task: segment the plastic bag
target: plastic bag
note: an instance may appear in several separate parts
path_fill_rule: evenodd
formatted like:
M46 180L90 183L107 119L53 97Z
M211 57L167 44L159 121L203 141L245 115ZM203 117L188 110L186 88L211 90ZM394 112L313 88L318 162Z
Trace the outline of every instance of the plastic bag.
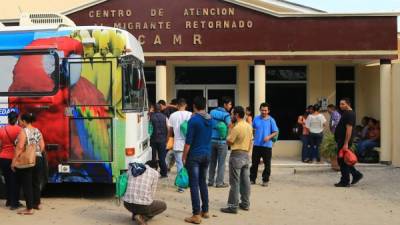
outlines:
M117 198L122 198L125 194L127 188L128 182L128 174L125 172L118 176L116 184L116 194L115 194Z
M179 187L180 188L188 188L189 184L189 179L187 170L184 168L182 168L178 173L175 180L175 186Z

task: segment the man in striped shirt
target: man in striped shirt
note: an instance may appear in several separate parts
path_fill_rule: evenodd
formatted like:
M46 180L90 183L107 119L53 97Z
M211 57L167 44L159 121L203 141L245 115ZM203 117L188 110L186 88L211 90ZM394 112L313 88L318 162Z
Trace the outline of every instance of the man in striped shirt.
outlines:
M131 212L132 212L132 219L136 221L139 225L146 225L146 221L161 213L166 210L167 207L165 202L157 200L153 200L156 191L159 174L157 171L149 167L149 166L137 163L130 163L128 171L128 184L127 189L123 198L125 208Z

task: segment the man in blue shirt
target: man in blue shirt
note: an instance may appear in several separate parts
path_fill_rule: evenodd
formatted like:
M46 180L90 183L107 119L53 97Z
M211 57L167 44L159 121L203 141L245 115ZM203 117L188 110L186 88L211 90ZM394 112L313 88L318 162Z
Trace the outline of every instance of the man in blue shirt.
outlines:
M228 184L224 183L225 163L226 158L228 150L228 146L226 142L226 138L228 129L227 129L231 124L230 111L232 107L232 100L226 97L221 100L221 106L213 110L211 110L210 114L212 118L212 126L213 128L212 133L212 137L211 160L209 170L209 177L208 186L214 186L214 180L217 188L221 188L228 187ZM221 122L226 126L226 135L222 136L221 137L221 133L225 130L223 128L221 132ZM217 177L214 176L217 171Z
M334 135L335 131L335 130L340 120L341 116L339 112L337 110L335 105L331 104L327 106L330 117L330 122L329 124L330 130Z
M254 137L253 149L252 158L252 165L250 169L250 181L252 185L256 183L258 168L258 166L262 157L265 166L264 170L262 174L262 186L268 186L268 184L271 172L271 166L272 148L273 144L272 140L278 133L278 128L275 121L269 114L270 111L268 103L262 103L260 106L261 115L257 116L253 121Z
M206 181L207 171L209 163L211 148L212 125L211 120L211 116L205 112L206 102L205 97L196 97L193 101L194 114L188 122L188 130L186 136L184 151L182 156L182 160L188 172L192 204L192 217L185 218L185 222L199 224L201 223L201 218L209 218L208 210L209 210L208 201L208 189ZM199 190L201 195L202 205L200 209L200 201Z

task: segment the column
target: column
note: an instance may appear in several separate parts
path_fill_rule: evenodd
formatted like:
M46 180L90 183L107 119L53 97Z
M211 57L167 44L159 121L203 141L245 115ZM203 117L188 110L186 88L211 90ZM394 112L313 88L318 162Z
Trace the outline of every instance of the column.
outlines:
M265 102L266 90L266 71L265 60L255 60L254 73L254 115L257 115L259 112L259 107L261 103Z
M166 61L164 60L157 60L156 63L156 101L163 100L167 101L167 72Z
M399 100L400 92L400 61L397 62L392 64L392 104L392 126L393 124L392 133L392 165L398 167L400 167L400 138L398 138L396 134L400 134L400 98Z
M237 90L236 97L237 95L236 104L246 107L249 106L249 95L250 97L249 88L249 67L247 62L243 61L238 64L237 69L237 87L236 92Z
M381 137L380 160L382 163L389 164L391 163L392 157L391 153L392 149L392 110L391 103L392 105L391 71L391 61L383 58L380 62L380 88L381 110Z

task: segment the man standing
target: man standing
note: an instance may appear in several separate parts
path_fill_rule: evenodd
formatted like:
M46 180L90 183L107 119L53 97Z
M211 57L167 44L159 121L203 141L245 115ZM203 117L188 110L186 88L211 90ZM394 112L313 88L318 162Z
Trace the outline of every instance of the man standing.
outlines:
M225 162L228 150L228 146L226 142L226 138L228 129L231 123L230 113L229 112L232 107L232 100L229 98L223 98L221 102L223 107L219 107L211 111L210 114L212 118L212 141L211 160L209 170L209 177L208 186L214 186L214 180L217 188L224 188L229 186L224 182ZM216 171L217 172L216 179L215 176Z
M329 124L330 130L334 135L335 131L335 130L340 120L341 116L339 112L337 110L335 105L331 104L327 106L330 117L330 122Z
M268 184L271 172L271 166L272 148L273 144L272 140L278 133L278 128L274 119L269 115L270 109L268 103L262 103L260 106L260 110L261 114L254 119L253 123L253 127L255 134L254 140L254 144L252 156L252 165L250 169L250 178L251 184L255 184L257 176L258 170L258 166L262 157L265 166L264 170L262 174L262 186L268 186Z
M186 105L187 107L186 100L182 98L178 100L178 111L175 112L171 114L169 121L169 133L170 135L174 134L174 139L173 152L176 163L177 168L177 172L178 172L183 168L182 157L183 152L185 143L185 134L182 134L181 129L181 125L189 121L192 114L191 112L187 111L186 110ZM183 192L184 189L180 188L178 188L178 192Z
M192 217L185 218L186 222L191 223L200 224L202 219L200 218L209 218L208 209L209 211L208 189L206 181L207 171L210 156L212 128L211 116L205 112L206 105L206 101L204 97L195 97L193 101L194 114L188 122L188 129L186 137L186 142L183 154L182 159L188 171L192 205ZM199 192L200 192L202 205L200 209L200 199Z
M354 128L356 120L356 116L354 112L351 107L351 101L347 98L345 98L340 101L340 108L343 112L340 120L336 128L335 133L335 141L337 142L338 152L342 149L347 149L352 146L354 133ZM354 166L350 166L345 163L343 158L338 157L337 159L340 167L341 173L341 178L339 182L334 185L337 187L350 187L350 172L353 177L351 184L355 184L359 182L363 178L363 174L356 170Z
M166 158L166 164L169 172L172 167L173 167L175 163L175 159L173 151L173 144L170 144L174 142L174 137L170 135L168 137L166 151L167 149ZM170 104L166 105L166 102L162 100L158 101L161 106L161 112L169 119L172 114L178 110L177 101L175 98L171 100Z
M153 164L156 164L157 157L158 155L158 165L159 163L161 177L163 178L167 177L167 168L165 159L166 157L166 145L168 133L167 122L167 118L161 111L161 106L157 103L155 107L155 112L150 116L150 121L153 127L153 132L151 136L150 142L152 149L152 160ZM151 165L154 166L156 165Z
M233 108L232 116L232 120L235 124L233 128L231 129L227 138L227 142L231 147L231 153L229 161L229 173L230 189L227 208L222 208L221 211L225 213L232 213L236 214L238 207L243 210L249 210L250 202L249 200L250 194L249 161L249 152L251 148L253 133L251 125L244 120L244 115L245 115L243 107L239 106ZM239 203L239 192L241 199L241 203Z
M159 173L153 169L146 165L141 164L137 163L130 163L128 171L128 184L127 189L123 198L125 208L132 213L132 219L136 221L139 225L146 225L146 221L161 213L166 210L167 207L164 201L153 200L157 187Z

